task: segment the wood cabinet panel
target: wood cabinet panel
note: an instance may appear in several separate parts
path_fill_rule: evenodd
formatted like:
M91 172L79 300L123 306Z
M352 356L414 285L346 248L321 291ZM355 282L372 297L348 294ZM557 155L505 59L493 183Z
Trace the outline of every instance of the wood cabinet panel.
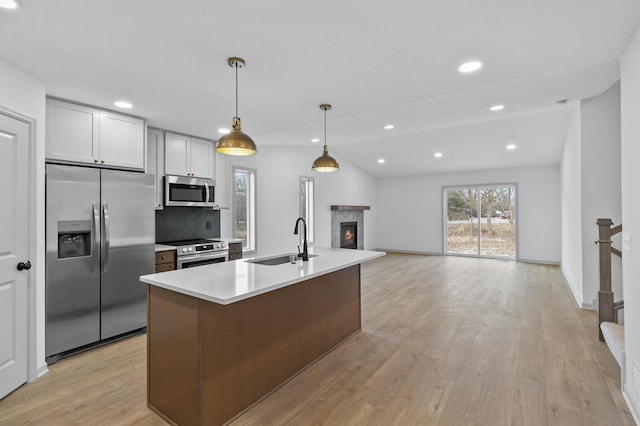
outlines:
M155 253L155 273L170 271L176 269L176 250L167 250L165 251L159 251Z
M149 407L174 424L195 424L206 425L223 424L284 383L358 331L361 327L360 300L360 265L356 265L273 291L227 305L222 305L151 286L149 296L148 366ZM194 366L194 359L199 363L199 369Z
M236 242L232 243L228 243L228 258L230 261L233 260L242 259L243 256L242 251L242 242Z
M185 410L185 407L191 407L198 398L198 314L197 299L153 286L148 286L147 352L155 355L147 359L147 398L149 407L166 419L171 419L176 425L198 425L198 410ZM154 407L163 407L160 412Z

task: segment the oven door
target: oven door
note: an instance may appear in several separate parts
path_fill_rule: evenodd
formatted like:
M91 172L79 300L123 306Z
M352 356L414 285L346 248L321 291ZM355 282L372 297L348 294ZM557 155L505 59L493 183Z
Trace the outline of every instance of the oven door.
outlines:
M194 267L206 265L208 264L219 263L227 261L228 255L228 251L219 251L217 252L207 253L191 255L187 256L178 256L177 261L177 269L181 269Z

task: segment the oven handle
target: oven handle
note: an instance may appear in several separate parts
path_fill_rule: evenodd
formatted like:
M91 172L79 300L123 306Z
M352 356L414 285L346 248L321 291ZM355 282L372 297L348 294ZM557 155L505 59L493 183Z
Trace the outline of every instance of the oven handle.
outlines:
M206 260L220 258L228 256L228 251L220 251L208 254L202 254L183 256L178 256L176 260L180 263L196 260Z

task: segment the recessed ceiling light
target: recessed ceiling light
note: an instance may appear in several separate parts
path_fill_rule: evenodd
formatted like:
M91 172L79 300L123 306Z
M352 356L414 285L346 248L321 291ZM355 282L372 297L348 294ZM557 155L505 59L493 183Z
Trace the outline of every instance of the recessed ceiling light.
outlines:
M376 161L380 164L381 164L385 163L385 159L381 158L380 158Z
M226 128L219 128L218 131L219 134L228 134L230 133L230 129Z
M503 105L493 105L495 106L491 106L490 109L492 111L498 111L503 109L506 107Z
M385 125L384 128L386 130L390 130L394 128L395 126L392 124L387 124L389 125Z
M20 3L16 0L0 0L0 8L12 9L16 9L20 7Z
M439 158L440 158L444 155L440 152L436 152L435 154L434 152L434 157Z
M320 139L318 138L314 138L310 140L312 141L310 142L316 143L320 141Z
M114 105L120 108L127 109L131 109L133 105L129 102L120 100L122 101L116 101L115 100Z
M458 67L458 71L461 73L469 73L477 71L483 67L483 63L479 61L470 61L462 64Z
M516 149L516 145L514 144L510 144L506 146L506 149L510 150L514 150Z

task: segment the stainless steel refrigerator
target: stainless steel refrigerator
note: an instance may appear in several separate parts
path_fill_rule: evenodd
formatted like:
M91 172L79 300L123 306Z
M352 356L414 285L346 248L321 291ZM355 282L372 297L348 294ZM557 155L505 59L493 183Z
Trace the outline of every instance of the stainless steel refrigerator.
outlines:
M48 362L54 362L63 354L146 326L146 287L140 283L138 276L154 272L155 216L154 176L140 173L61 165L47 164L46 169L46 355Z

